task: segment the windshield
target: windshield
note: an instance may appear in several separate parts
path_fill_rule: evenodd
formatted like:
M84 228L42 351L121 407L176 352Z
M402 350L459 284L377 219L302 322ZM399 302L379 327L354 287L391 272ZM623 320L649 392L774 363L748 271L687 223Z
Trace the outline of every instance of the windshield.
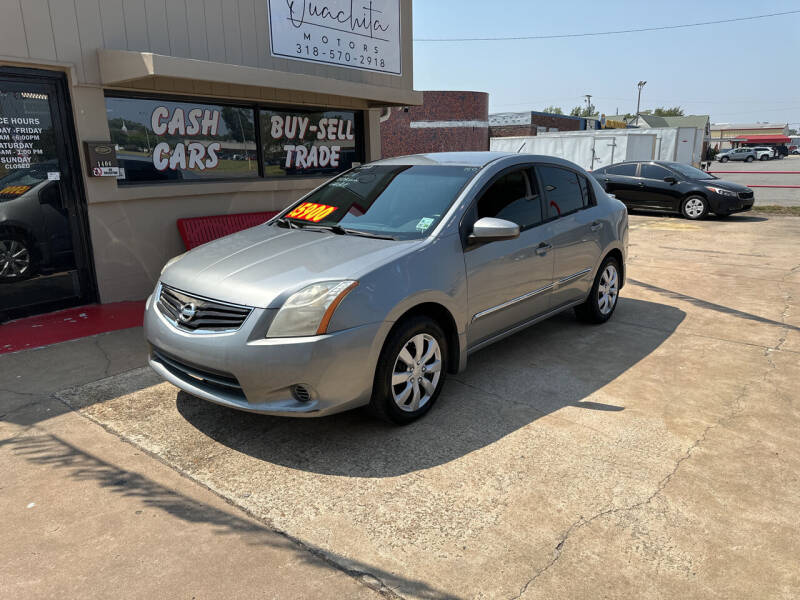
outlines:
M427 236L436 226L467 182L479 171L478 167L431 165L364 165L342 175L315 192L284 216L293 224L301 226L339 226L348 230L392 237L396 239L415 239Z
M691 166L680 163L662 163L687 178L692 179L699 180L716 179L716 177L706 172Z
M37 185L48 178L47 172L57 170L57 164L55 160L35 164L31 164L29 168L12 170L0 176L0 186L14 185L19 186L33 186Z

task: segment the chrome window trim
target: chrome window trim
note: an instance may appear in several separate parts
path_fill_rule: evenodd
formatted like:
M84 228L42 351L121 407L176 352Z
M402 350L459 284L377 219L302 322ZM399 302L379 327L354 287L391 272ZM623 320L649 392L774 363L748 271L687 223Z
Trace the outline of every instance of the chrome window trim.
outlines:
M523 295L477 313L473 316L472 321L473 322L481 318L498 311L509 307L513 305L531 298L541 293L549 290L553 288L554 284L551 283L541 288L527 293Z
M165 284L159 281L153 296L153 304L155 311L163 320L174 328L182 333L191 335L195 334L202 335L221 335L234 333L242 329L242 328L254 312L254 308L245 305L241 305L213 299L181 290ZM238 327L230 329L196 329L192 330L180 326L180 323L164 314L157 306L161 295L162 287L191 297L197 299L241 309L248 309L249 311L247 315Z

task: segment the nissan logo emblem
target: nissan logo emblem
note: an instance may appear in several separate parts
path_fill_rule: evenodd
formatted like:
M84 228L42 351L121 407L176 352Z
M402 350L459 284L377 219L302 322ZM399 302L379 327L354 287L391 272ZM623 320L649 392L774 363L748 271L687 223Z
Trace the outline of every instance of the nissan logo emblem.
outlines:
M193 319L196 315L197 311L197 307L192 303L188 303L181 306L178 318L180 322L187 323Z

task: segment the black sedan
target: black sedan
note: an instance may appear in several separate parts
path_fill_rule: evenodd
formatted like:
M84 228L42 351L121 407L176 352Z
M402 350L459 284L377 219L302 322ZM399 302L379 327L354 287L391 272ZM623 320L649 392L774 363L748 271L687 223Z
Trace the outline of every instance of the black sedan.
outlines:
M679 213L691 220L702 219L710 212L720 216L727 216L734 213L750 210L754 202L754 195L751 189L743 185L722 180L706 172L681 163L656 161L619 163L595 170L592 174L606 190L632 209L655 210Z

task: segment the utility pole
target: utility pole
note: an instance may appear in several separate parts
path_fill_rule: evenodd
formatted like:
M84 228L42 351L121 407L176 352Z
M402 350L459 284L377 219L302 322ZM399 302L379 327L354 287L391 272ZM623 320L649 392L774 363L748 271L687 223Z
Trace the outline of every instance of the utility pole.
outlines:
M590 116L588 113L592 111L590 111L591 105L591 99L592 95L590 94L585 94L585 97L587 105L587 112L587 116Z
M648 82L644 81L639 81L637 85L638 89L637 110L636 109L637 125L638 123L638 118L640 114L640 105L642 89L646 84Z

